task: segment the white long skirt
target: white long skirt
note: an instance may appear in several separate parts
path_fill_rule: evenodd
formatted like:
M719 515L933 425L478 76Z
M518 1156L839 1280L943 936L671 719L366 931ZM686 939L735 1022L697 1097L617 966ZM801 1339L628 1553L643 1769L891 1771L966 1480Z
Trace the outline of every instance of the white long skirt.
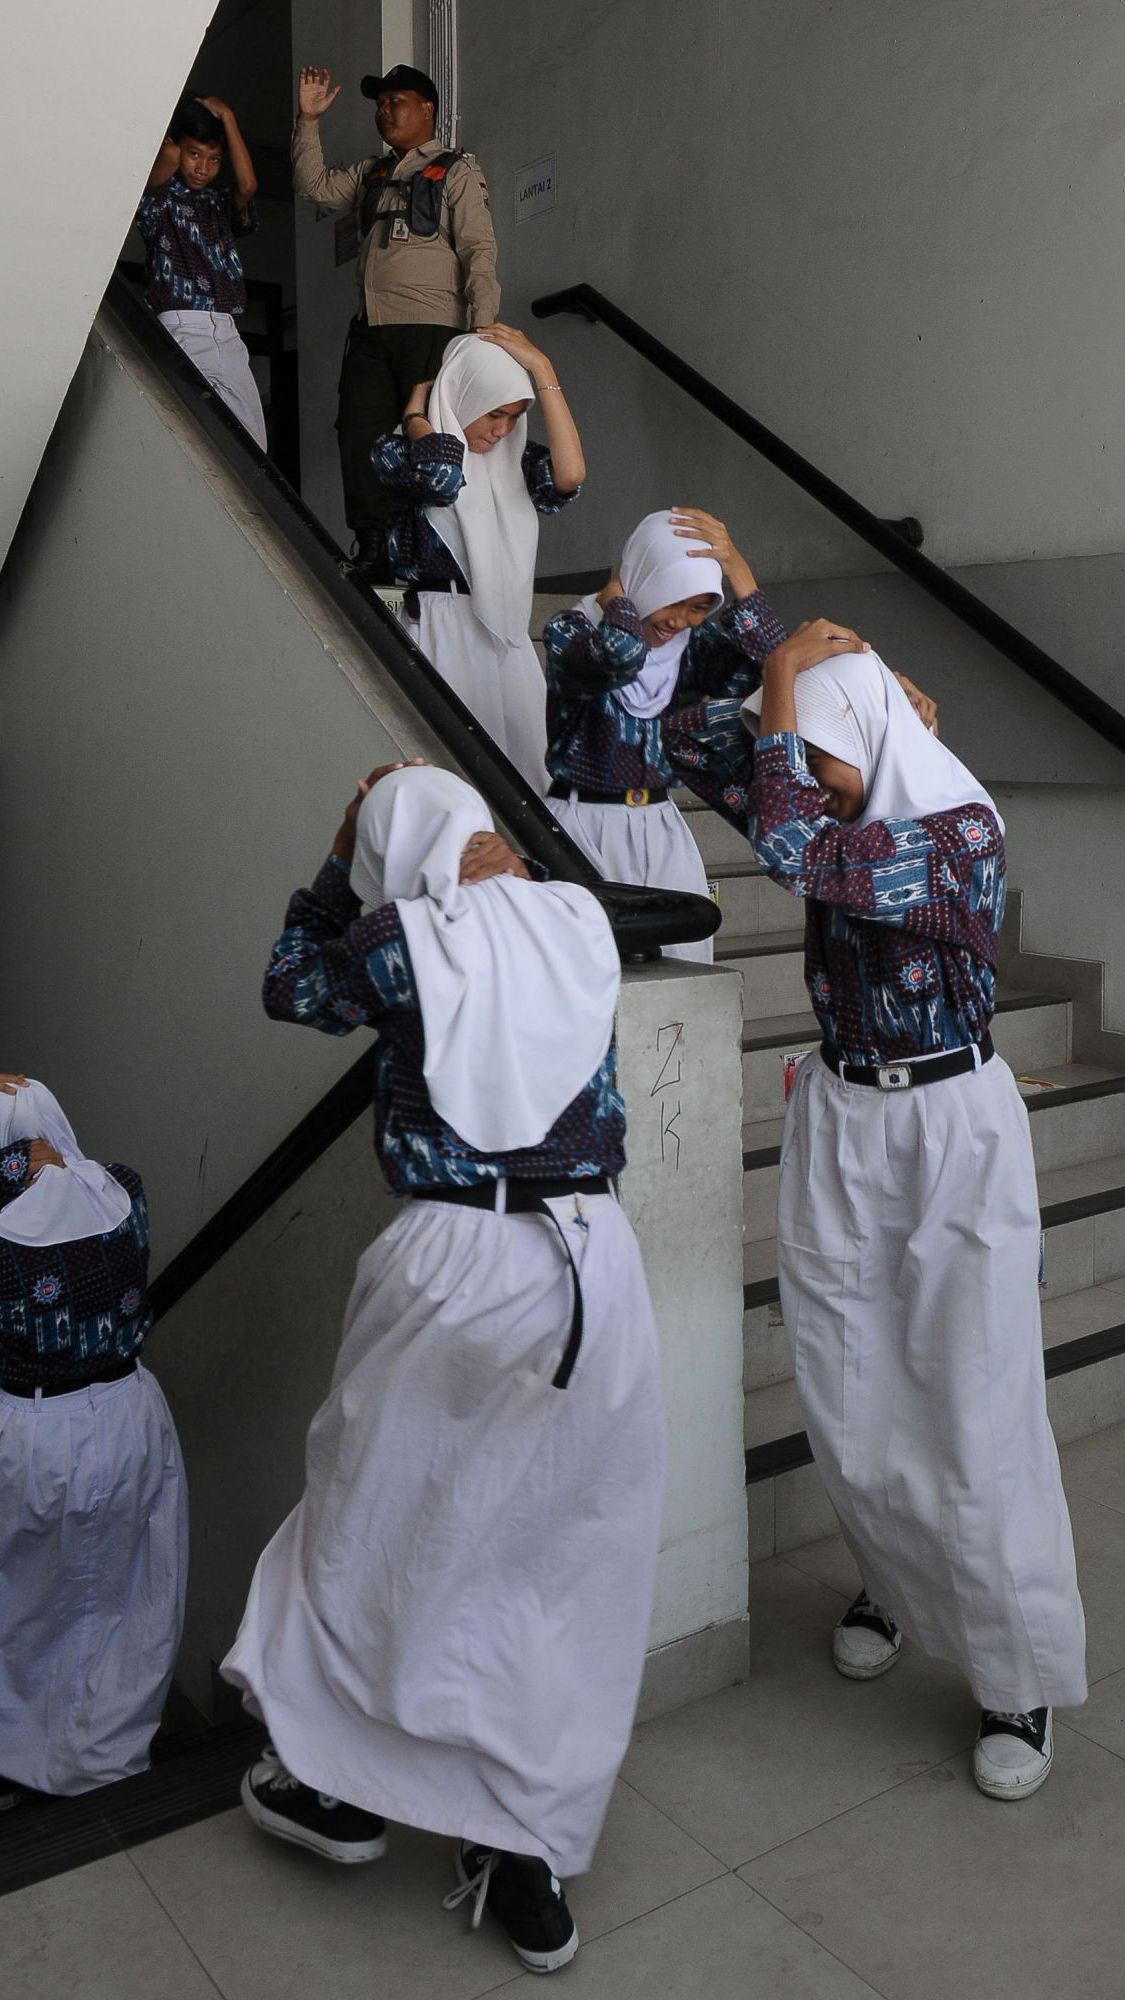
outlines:
M489 633L473 612L472 597L436 590L419 591L419 620L403 620L411 637L536 792L541 795L546 785L546 687L544 675L529 635L512 647Z
M559 823L608 880L687 891L707 897L709 889L704 863L683 815L672 800L649 806L631 806L552 798L546 801ZM713 963L713 938L698 942L663 947L664 956L690 962Z
M264 451L268 449L267 433L260 395L252 373L249 354L232 315L202 310L161 312L159 319L218 395Z
M182 1460L172 1418L157 1381L143 1368L121 1380L39 1400L0 1396L0 1775L51 1795L74 1795L145 1770L168 1690L182 1631L187 1569L187 1495Z
M982 1707L1013 1711L1085 1700L1084 1621L1057 1452L1047 1416L1038 1288L1039 1205L1027 1114L1009 1068L997 1055L976 1072L897 1093L843 1083L813 1054L799 1068L783 1137L778 1223L780 1297L794 1352L795 1375L817 1464L869 1593L927 1653L961 1667Z
M241 1630L222 1670L259 1711L286 1766L306 1784L396 1821L543 1859L564 1877L588 1867L634 1716L650 1617L662 1505L665 1429L655 1326L638 1248L627 1219L610 1195L551 1203L580 1272L586 1322L579 1360L566 1390L551 1386L567 1337L573 1296L571 1272L554 1226L546 1219L414 1201L360 1258L331 1391L308 1432L305 1496L260 1557Z

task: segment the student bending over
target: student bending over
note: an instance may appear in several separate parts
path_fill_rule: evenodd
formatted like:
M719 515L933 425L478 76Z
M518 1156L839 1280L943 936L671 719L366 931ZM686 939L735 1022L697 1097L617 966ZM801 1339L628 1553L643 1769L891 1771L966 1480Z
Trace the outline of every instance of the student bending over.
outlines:
M796 1379L817 1464L865 1586L834 1632L834 1660L844 1676L869 1680L895 1665L904 1635L962 1670L982 1710L973 1768L978 1787L996 1800L1023 1800L1043 1783L1052 1767L1052 1704L1077 1705L1086 1697L1083 1615L1057 1453L1047 1417L1038 1285L1039 1205L1027 1113L1010 1070L989 1039L1006 874L1002 821L980 781L923 727L875 654L854 654L855 636L826 624L802 629L772 654L746 720L759 732L752 780L740 803L738 781L727 784L725 810L746 826L763 870L806 903L806 978L825 1042L798 1070L783 1133L778 1218L779 1278Z
M74 1795L145 1770L170 1683L183 1621L187 1549L186 1488L178 1441L163 1393L139 1360L152 1321L147 1299L148 1225L143 1185L131 1168L86 1160L58 1103L43 1085L20 1076L0 1076L0 1774L0 1781L51 1794Z
M664 1422L654 1321L637 1244L611 1187L624 1162L625 1113L616 1086L612 1020L621 977L615 943L599 903L577 886L534 882L493 832L484 800L452 774L423 767L381 772L349 812L312 889L295 893L265 979L267 1012L333 1034L376 1028L376 1148L389 1187L405 1197L399 1216L360 1258L330 1394L309 1428L305 1495L261 1556L241 1630L223 1669L267 1723L274 1748L245 1775L243 1804L260 1828L342 1863L381 1856L387 1818L454 1837L460 1899L493 1913L525 1967L547 1973L572 1960L579 1941L558 1879L588 1869L634 1716L651 1610L663 1486ZM463 868L510 871L464 886Z

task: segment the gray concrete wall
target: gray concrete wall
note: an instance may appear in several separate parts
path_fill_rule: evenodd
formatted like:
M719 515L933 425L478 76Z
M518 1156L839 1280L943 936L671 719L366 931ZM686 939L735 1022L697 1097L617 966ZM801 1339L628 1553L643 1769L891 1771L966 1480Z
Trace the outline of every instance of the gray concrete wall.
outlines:
M666 1706L740 1677L746 1660L747 1545L741 1422L741 999L739 978L731 973L667 965L627 973L619 1013L621 1078L629 1109L628 1165L621 1198L639 1236L660 1325L669 1423L670 1473L651 1644L650 1706ZM177 1679L198 1707L210 1708L214 1669L234 1637L256 1556L302 1492L305 1427L328 1387L356 1257L398 1209L381 1190L368 1117L352 1127L160 1325L148 1353L170 1400L185 1448L191 1498L192 1542L188 1614ZM279 1075L312 1036L266 1024L276 1043Z
M1022 950L1057 958L1100 962L1105 968L1102 1027L1118 1034L1125 1033L1125 795L1120 787L1066 788L1030 785L997 787L996 800L1005 820L1010 879L1023 893Z
M40 1074L54 1086L91 1154L132 1162L148 1182L154 1221L154 1266L158 1269L263 1159L357 1053L350 1042L280 1031L264 1018L258 996L262 971L292 888L315 873L358 777L389 754L438 754L401 698L381 683L319 595L128 345L116 345L109 324L90 341L0 589L0 910L7 946L0 960L0 1007L7 1065Z
M524 0L476 0L462 15L463 135L489 165L509 320L524 325L533 295L579 279L597 284L880 514L918 513L938 561L966 563L1112 552L1125 548L1125 408L1118 381L1125 270L1116 254L1125 145L1125 14L1115 0L1005 0L825 7L816 0L701 0L688 11L668 0L582 0L535 10L532 36ZM641 512L668 501L693 501L725 514L755 547L765 575L803 576L868 567L854 545L772 473L749 470L747 454L601 330L556 320L542 329L580 411L592 476L585 500L556 526L557 571L606 560ZM516 170L550 152L557 157L558 207L517 229L511 203Z

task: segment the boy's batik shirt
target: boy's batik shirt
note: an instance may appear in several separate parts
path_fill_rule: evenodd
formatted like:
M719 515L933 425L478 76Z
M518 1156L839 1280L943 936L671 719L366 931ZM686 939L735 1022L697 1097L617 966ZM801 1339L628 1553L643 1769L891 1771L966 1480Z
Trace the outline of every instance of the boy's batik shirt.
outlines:
M146 300L155 313L198 310L237 315L245 310L247 289L235 240L255 232L259 224L253 202L243 214L233 189L213 186L191 191L176 173L169 181L146 192L138 208L136 222L146 245Z
M474 1186L506 1176L516 1179L586 1178L620 1173L624 1166L625 1107L616 1085L616 1059L612 1043L600 1068L536 1147L491 1156L475 1151L434 1111L424 1079L424 1031L407 941L393 902L365 916L350 886L348 864L330 855L310 889L298 890L290 900L285 929L274 945L263 986L263 1004L271 1018L300 1023L340 1037L361 1026L379 1030L373 1059L376 1149L391 1191L414 1195L431 1186Z
M131 1211L113 1232L40 1248L0 1239L0 1379L20 1387L51 1386L60 1381L84 1378L102 1367L138 1356L153 1320L147 1297L148 1237L147 1207L141 1179L131 1168L114 1163L106 1169L130 1195ZM32 1180L28 1158L30 1141L0 1150L0 1209L26 1191Z
M674 783L692 784L691 769L680 767L674 712L707 697L736 696L741 700L758 688L765 659L788 635L760 591L728 606L694 630L683 655L678 683L667 710L649 719L633 715L616 700L614 691L635 682L644 667L648 649L635 605L625 596L612 600L596 628L578 607L554 615L543 632L547 671L548 772L556 781L616 795L632 789L664 789Z
M370 455L380 482L404 504L389 526L387 537L389 560L398 580L414 586L438 583L467 583L455 558L434 528L424 509L454 505L464 483L464 446L454 436L436 431L413 441L395 433L377 438ZM544 445L529 441L522 452L521 465L528 493L538 514L546 516L558 514L580 495L581 487L563 493L553 482L549 449Z
M692 787L750 839L763 871L806 902L804 975L822 1033L847 1062L876 1065L980 1042L994 1012L997 950L1006 897L1006 856L996 815L981 801L924 817L846 826L824 815L822 791L808 770L803 739L793 734L765 735L752 745L733 702L703 704L684 719L685 733L699 748L701 763Z

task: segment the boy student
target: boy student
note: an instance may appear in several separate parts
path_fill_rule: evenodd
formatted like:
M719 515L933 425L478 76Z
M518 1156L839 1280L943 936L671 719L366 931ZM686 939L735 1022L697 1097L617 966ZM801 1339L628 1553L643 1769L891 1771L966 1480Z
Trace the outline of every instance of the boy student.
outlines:
M136 218L147 252L146 301L203 376L264 451L268 441L262 405L235 319L246 309L246 287L235 239L255 232L258 222L251 202L258 185L250 156L231 108L217 98L186 96L177 108L151 172ZM218 185L218 176L229 159L231 180Z

